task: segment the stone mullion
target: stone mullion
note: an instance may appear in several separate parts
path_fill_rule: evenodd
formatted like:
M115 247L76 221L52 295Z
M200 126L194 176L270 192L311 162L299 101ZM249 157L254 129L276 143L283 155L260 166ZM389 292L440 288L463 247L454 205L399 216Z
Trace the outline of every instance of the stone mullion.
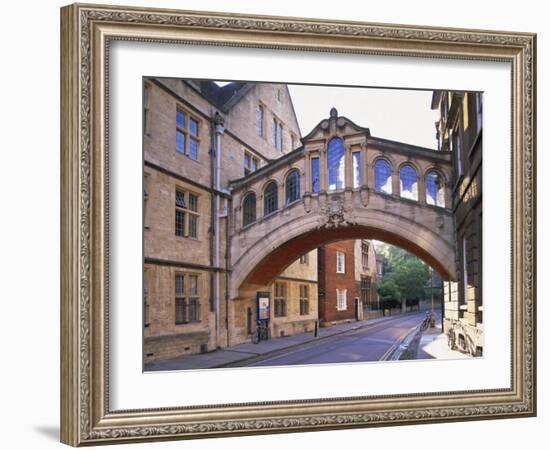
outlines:
M300 186L301 196L302 194L307 192L311 192L311 155L308 151L305 156L304 163L305 161L304 174L304 186Z
M418 200L420 204L424 204L424 206L427 202L426 199L427 195L426 190L426 184L424 176L422 174L418 174L417 176L418 188Z
M345 146L344 159L345 166L344 175L344 188L353 188L353 174L351 146L347 145Z
M327 158L327 154L326 149L322 149L319 155L320 161L319 160L320 172L320 190L323 191L327 191L328 188L327 183L327 165L328 163Z
M360 156L361 160L361 175L360 186L364 186L368 185L370 174L367 174L368 167L367 162L367 151L366 146L365 144L361 144Z
M395 195L400 196L401 194L400 189L400 185L399 168L397 167L392 170L392 194Z

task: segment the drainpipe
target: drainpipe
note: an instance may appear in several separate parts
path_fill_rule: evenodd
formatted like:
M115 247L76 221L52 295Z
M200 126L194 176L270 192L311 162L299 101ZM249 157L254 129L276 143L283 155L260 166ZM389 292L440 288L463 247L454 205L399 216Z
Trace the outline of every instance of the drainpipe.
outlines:
M221 199L219 193L221 189L220 177L221 167L221 138L224 132L224 124L222 116L217 111L214 118L216 142L215 153L216 151L216 197L215 220L215 262L215 312L216 348L220 347L220 262L220 215Z

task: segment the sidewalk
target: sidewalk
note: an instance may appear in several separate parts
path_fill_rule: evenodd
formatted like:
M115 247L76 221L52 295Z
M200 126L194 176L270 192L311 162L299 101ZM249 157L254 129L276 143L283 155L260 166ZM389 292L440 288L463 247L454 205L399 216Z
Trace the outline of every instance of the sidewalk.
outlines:
M207 353L187 356L145 364L145 371L157 371L203 369L224 367L265 355L278 353L309 342L322 340L326 338L358 329L367 327L415 313L415 312L361 321L357 321L335 325L330 327L319 328L318 337L314 337L313 332L303 333L282 337L272 338L267 341L262 341L257 344L245 343Z
M441 328L437 327L425 331L422 335L420 341L417 355L417 359L463 359L474 358L471 355L463 353L459 351L450 349L447 342L447 336L443 334Z

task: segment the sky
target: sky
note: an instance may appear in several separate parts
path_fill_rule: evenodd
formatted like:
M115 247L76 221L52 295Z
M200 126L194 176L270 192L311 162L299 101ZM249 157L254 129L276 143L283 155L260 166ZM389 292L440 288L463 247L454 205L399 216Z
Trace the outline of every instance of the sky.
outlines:
M432 91L350 87L337 87L306 85L288 85L297 116L302 136L307 135L321 120L329 117L329 112L332 107L336 107L340 116L345 116L360 126L369 128L372 136L388 139L432 149L437 149L435 122L439 119L438 112L430 109Z

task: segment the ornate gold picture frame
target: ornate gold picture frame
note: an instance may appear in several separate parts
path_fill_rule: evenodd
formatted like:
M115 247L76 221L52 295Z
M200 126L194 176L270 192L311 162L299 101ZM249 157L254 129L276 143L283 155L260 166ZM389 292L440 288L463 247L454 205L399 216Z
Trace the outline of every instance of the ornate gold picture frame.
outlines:
M61 441L73 446L145 441L334 429L534 416L536 412L536 291L535 130L536 38L535 34L425 27L189 11L181 11L75 4L61 9L61 387ZM511 231L511 318L510 387L466 391L430 392L333 398L291 399L250 402L116 410L111 405L109 334L109 256L109 187L111 182L109 168L109 86L110 48L115 41L127 41L263 49L451 60L505 62L511 67Z

